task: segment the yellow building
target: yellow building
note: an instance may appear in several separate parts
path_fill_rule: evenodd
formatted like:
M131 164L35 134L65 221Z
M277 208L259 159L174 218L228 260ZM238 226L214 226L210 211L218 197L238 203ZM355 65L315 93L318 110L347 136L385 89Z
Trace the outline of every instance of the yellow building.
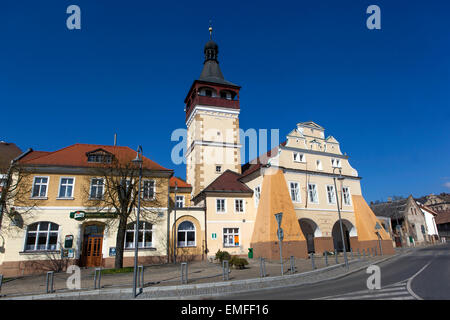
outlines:
M9 219L2 219L3 250L0 254L0 273L7 277L42 272L49 268L49 264L60 259L62 254L77 265L87 267L94 266L113 267L115 260L118 224L121 223L118 192L131 192L120 199L127 199L135 205L125 204L126 208L133 209L125 220L126 230L122 237L124 245L123 266L133 265L134 249L134 230L136 214L138 167L131 161L136 158L137 152L127 147L80 144L76 144L53 152L33 151L20 160L20 170L27 173L21 183L29 185L30 193L26 203L13 208L22 221L20 225ZM139 230L139 263L166 262L169 250L168 232L169 188L169 181L174 171L165 168L143 156L143 169L141 207ZM124 186L118 191L117 186Z
M246 255L249 248L254 248L256 256L272 257L277 249L275 213L284 210L290 224L295 221L296 226L282 224L283 229L290 231L284 236L291 241L285 245L293 248L289 254L305 258L308 252L341 251L345 244L346 250L382 246L384 253L393 253L392 242L387 232L378 228L379 223L362 197L359 174L349 163L349 157L341 152L339 142L332 136L325 137L325 129L312 121L299 123L277 148L241 167L240 157L239 124L240 105L239 96L240 87L224 79L218 61L218 45L211 39L204 47L205 59L204 66L199 79L194 81L185 100L187 135L186 172L187 182L193 186L193 205L206 210L206 246L211 257L219 250L225 250L233 254ZM342 217L344 240L342 241L339 220L339 212ZM271 191L264 190L266 184ZM276 179L270 175L278 175Z

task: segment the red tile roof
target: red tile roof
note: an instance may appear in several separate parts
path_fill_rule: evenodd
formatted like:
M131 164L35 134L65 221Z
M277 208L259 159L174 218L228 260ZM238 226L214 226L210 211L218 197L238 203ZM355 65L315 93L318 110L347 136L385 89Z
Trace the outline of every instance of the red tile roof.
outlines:
M125 146L111 146L87 144L75 144L53 152L34 151L29 154L20 160L20 164L36 166L42 165L45 166L60 166L83 167L94 167L98 166L98 163L91 163L87 161L87 153L101 149L112 154L122 163L126 163L136 158L137 151ZM144 156L143 168L152 170L173 171L163 167L155 162Z
M185 181L178 177L171 177L170 180L170 187L175 187L175 182L177 182L177 186L180 188L191 188L192 186Z
M284 141L283 143L264 154L253 160L243 165L242 166L242 173L241 177L243 177L248 175L260 169L263 165L267 164L269 158L277 155L280 146L285 146L287 141Z
M247 185L238 180L242 176L237 173L230 170L227 170L218 177L209 185L201 192L223 192L244 193L254 193Z

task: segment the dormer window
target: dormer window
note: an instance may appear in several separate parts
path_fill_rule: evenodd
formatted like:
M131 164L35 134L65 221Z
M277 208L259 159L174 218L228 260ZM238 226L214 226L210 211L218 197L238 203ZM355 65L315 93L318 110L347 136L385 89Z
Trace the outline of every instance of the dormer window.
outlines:
M98 150L91 152L87 153L87 161L90 163L111 163L112 161L112 154L109 153L103 150Z

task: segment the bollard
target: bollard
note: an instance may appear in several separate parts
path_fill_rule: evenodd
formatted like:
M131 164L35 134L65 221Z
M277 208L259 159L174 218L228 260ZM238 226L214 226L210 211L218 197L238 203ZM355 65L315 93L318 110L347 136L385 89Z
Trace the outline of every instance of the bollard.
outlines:
M290 256L290 273L293 274L295 273L295 258L294 256Z
M266 277L265 259L264 258L260 258L260 277Z
M227 260L223 260L223 280L225 281L229 280L229 261Z
M100 289L101 287L101 268L95 268L94 279L94 288L96 289Z
M47 271L46 282L46 293L53 293L55 291L54 288L54 273L53 271L49 271L48 273Z
M325 264L327 268L328 266L328 253L329 252L325 251Z
M334 251L336 264L338 264L338 259L337 252L336 248Z
M377 256L377 249L375 246L374 251L374 256Z
M312 266L313 271L315 268L316 270L314 258L314 253L312 253L310 254Z
M365 249L363 249L363 261L365 261L365 253L366 255Z
M137 277L137 281L138 281L137 285L139 288L139 293L141 293L143 292L144 282L144 267L143 265L139 265L138 268L137 273L138 273Z
M181 263L181 283L183 284L187 284L188 282L188 266L186 262L182 262L184 263Z
M362 259L361 258L359 247L357 250L358 260Z
M0 274L0 293L1 291L3 279L3 276L4 275Z
M352 248L350 248L351 257L353 260L354 257Z

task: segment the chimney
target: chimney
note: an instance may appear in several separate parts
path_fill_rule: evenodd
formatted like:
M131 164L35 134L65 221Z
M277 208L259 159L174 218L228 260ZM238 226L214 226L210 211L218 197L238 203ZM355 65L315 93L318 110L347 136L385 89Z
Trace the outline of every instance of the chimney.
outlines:
M117 135L115 132L114 137L114 146L118 145L117 144Z

